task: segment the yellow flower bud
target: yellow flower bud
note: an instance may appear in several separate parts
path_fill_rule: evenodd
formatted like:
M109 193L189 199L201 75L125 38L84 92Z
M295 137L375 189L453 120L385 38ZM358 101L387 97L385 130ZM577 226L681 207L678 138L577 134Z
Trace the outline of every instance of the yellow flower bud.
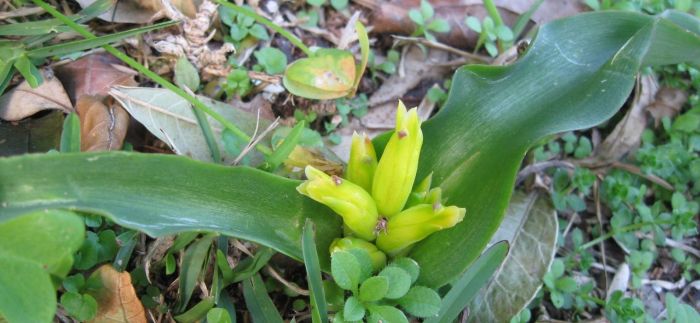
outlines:
M402 210L411 192L416 175L423 136L420 126L421 124L415 108L407 112L403 103L399 102L396 119L396 128L388 142L375 172L372 189L372 195L377 205L379 213L383 216L390 218Z
M424 179L418 184L416 186L411 193L404 208L409 208L416 205L421 204L434 204L430 202L425 202L426 196L431 190L430 189L431 184L432 180L432 172Z
M346 237L341 239L335 239L330 246L330 253L332 254L337 251L348 251L352 249L362 249L367 251L372 261L374 271L378 271L386 266L386 255L381 251L373 244L364 240L356 238Z
M369 194L365 190L351 182L343 179L337 176L330 176L319 170L311 166L305 167L305 173L308 179L297 187L298 192L311 198L329 207L342 217L347 228L360 238L370 241L374 240L375 236L375 230L378 220L378 215L375 202Z
M422 240L431 234L440 230L452 227L461 222L466 212L464 208L460 208L453 206L444 207L438 204L432 205L426 204L422 204L405 210L389 219L386 225L386 230L378 233L376 244L381 250L392 256L404 252L415 243Z
M377 164L377 157L372 143L368 136L364 134L361 136L356 133L353 133L349 162L347 166L345 178L361 187L367 191L371 191L373 178Z

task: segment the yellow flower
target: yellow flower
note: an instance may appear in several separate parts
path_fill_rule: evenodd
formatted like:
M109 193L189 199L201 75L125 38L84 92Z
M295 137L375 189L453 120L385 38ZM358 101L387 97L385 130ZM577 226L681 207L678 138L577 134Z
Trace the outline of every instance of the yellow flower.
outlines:
M403 103L399 101L396 119L396 128L388 142L376 169L372 187L372 196L376 202L379 213L383 216L389 218L399 213L404 207L408 198L411 193L417 170L420 152L423 140L423 135L420 127L421 123L419 119L415 107L407 112Z
M415 243L424 239L434 232L455 226L458 223L462 221L466 212L464 208L460 208L453 206L444 207L439 204L432 205L426 204L421 204L405 210L389 219L384 231L378 233L376 244L379 248L388 254L393 256L406 251Z
M373 177L377 166L377 159L374 147L369 137L365 134L361 136L356 133L353 133L350 156L345 176L345 178L361 187L367 191L371 191Z
M319 170L311 166L306 166L305 172L308 179L297 187L298 192L311 198L327 206L341 216L347 228L356 236L369 241L375 240L375 230L378 220L378 215L376 205L370 194L357 185L349 181L336 176L330 176Z

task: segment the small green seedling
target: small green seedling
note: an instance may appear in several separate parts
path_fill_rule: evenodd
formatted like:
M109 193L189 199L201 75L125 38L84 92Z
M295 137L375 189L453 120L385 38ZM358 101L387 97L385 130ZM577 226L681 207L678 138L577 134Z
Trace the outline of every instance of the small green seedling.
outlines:
M259 68L265 71L265 73L273 75L282 74L285 70L288 61L286 56L283 52L276 48L271 47L267 47L259 50L254 53L254 55L259 65Z
M238 44L248 37L251 36L258 40L267 40L270 38L268 33L264 26L255 22L255 19L249 16L237 12L227 7L221 6L219 9L219 17L224 24L229 27L229 36L232 43Z
M436 41L435 36L430 32L442 33L449 32L450 28L448 21L440 18L434 18L434 9L428 1L422 0L419 9L411 9L409 12L409 18L418 26L412 35L415 36L422 36L431 41Z
M499 54L499 50L497 46L497 42L501 42L508 43L513 41L514 37L512 30L507 25L497 25L491 17L485 17L482 22L473 16L468 16L465 20L465 24L479 35L476 46L474 47L474 51L478 51L483 45L490 56L494 57Z
M249 76L246 70L242 69L234 69L227 75L226 81L223 85L224 91L228 97L235 95L242 97L246 96L252 89L252 84Z

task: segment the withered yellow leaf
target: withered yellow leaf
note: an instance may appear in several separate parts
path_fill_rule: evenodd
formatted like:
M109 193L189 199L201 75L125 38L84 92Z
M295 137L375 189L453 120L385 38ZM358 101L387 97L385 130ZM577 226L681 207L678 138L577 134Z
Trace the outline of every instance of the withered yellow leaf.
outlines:
M96 299L98 304L97 313L94 319L89 322L95 323L114 323L118 322L139 323L145 323L147 322L144 308L137 295L131 282L130 274L127 272L118 272L110 264L105 264L98 269L91 275L91 279L95 279L101 281L101 288L89 293Z

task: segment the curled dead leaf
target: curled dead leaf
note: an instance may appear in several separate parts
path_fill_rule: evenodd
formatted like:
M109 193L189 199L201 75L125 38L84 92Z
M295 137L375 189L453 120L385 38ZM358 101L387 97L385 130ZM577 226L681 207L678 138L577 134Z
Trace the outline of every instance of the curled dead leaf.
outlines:
M688 99L688 94L683 90L675 88L663 87L656 93L655 101L648 106L647 110L653 119L655 127L658 127L664 117L673 117L679 113L682 107Z
M105 104L101 98L97 96L90 96L87 95L80 97L75 107L80 118L81 130L81 151L100 151L119 150L123 143L127 131L129 120L129 115L119 104L112 99L107 99Z
M144 308L135 291L131 282L131 278L129 272L117 272L110 264L105 264L99 268L92 274L90 279L98 279L101 283L101 288L97 290L88 292L97 300L98 306L97 313L94 319L90 321L94 323L113 322L145 323L147 322Z
M138 73L123 65L119 59L107 53L99 53L83 57L75 61L56 68L56 75L63 83L71 99L75 102L84 95L105 97L112 86L120 85L129 86L136 86L137 84L133 77Z
M163 8L161 0L118 0L116 5L111 9L99 16L100 19L111 22L126 23L132 23L141 24L150 22L157 18ZM202 1L198 0L168 0L181 12L190 17L195 15L197 6ZM75 0L84 8L92 4L97 0Z
M17 121L33 115L41 110L56 109L61 110L67 113L73 112L73 107L69 98L60 80L56 78L51 70L46 69L42 71L43 78L43 82L38 88L33 88L25 81L0 97L0 118L9 121Z

